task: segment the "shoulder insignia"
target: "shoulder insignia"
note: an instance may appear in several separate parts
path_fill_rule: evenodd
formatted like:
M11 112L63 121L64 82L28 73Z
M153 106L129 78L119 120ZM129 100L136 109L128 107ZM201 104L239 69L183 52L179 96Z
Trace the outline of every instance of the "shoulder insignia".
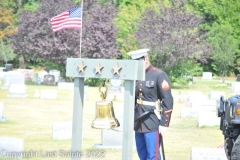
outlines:
M167 81L164 79L162 83L161 83L163 91L164 90L168 90L169 89L169 85Z

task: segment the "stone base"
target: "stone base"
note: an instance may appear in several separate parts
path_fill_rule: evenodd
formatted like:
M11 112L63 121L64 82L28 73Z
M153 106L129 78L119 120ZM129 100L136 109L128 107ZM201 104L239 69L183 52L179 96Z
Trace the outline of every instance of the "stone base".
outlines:
M5 118L0 118L0 122L6 122L8 120Z
M29 95L25 94L21 95L15 94L17 95L9 94L8 93L7 98L25 98Z
M7 86L1 86L1 89L9 89L9 87Z
M101 144L94 144L93 148L97 149L106 150L112 149L115 150L122 150L122 146L108 146ZM136 148L137 147L133 146L133 150L136 150Z
M227 160L227 158L225 154L225 152L223 148L219 149L220 148L201 148L193 147L190 154L191 154L190 160Z

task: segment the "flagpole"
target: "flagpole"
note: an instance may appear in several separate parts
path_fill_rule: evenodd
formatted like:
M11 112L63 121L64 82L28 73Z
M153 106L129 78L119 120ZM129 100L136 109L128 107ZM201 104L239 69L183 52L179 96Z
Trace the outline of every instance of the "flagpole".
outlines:
M83 0L81 0L81 23L80 36L80 59L81 57L81 48L82 36L83 22L83 15L82 17L83 13Z

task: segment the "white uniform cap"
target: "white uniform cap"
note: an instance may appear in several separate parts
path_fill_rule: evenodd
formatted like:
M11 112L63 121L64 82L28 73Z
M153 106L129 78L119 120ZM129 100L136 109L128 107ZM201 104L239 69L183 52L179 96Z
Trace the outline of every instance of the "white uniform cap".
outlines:
M131 59L137 59L142 57L148 55L148 51L151 49L139 49L141 50L137 50L126 53L133 58Z

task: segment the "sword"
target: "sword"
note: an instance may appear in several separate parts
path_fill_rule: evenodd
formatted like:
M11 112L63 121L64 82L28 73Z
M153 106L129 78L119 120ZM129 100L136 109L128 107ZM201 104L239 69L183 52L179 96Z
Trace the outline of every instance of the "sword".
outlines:
M160 132L161 145L162 150L162 154L163 160L165 160L165 155L163 141L163 137L161 133Z
M139 120L140 120L147 115L152 112L154 112L154 108L153 110L147 111L146 111L135 119L135 122Z

